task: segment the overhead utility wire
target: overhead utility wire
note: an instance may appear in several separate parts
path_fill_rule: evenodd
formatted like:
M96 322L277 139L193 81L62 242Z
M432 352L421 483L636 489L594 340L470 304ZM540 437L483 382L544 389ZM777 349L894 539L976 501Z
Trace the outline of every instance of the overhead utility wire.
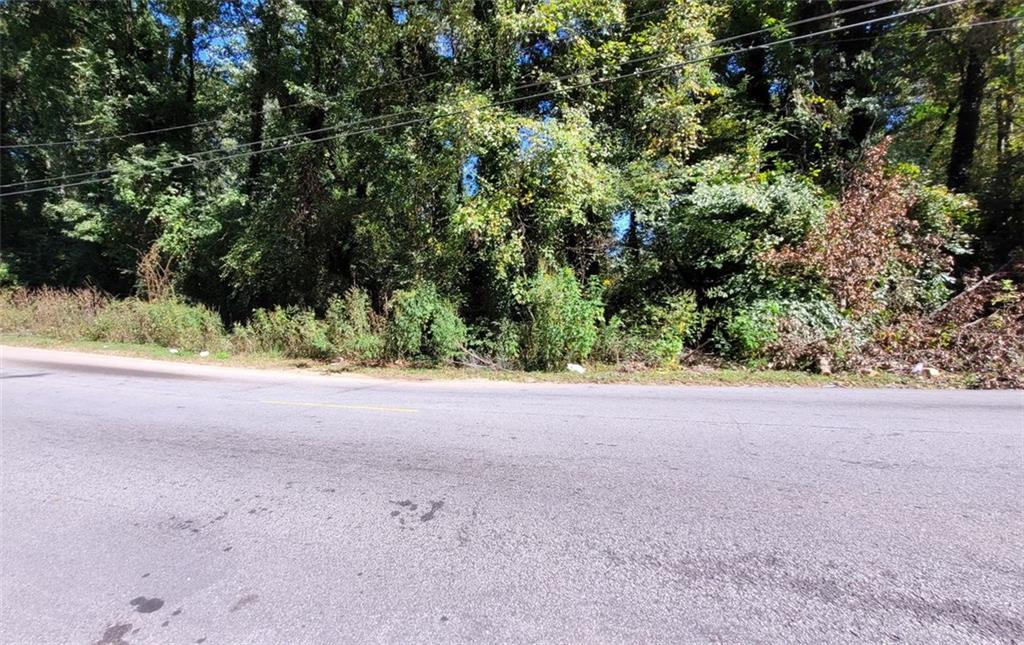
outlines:
M421 107L407 110L374 116L338 124L238 144L230 150L226 150L222 147L188 153L184 156L195 156L225 152L236 152L244 148L282 141L298 136L308 136L355 126L362 126L388 119L420 113ZM55 176L32 179L0 185L0 190L17 186L24 187L56 181L60 181L66 185L68 180L92 176L98 174L116 172L116 168L110 167L103 169L63 174ZM584 72L575 72L558 77L534 81L513 87L513 91L526 89L574 77ZM718 39L696 45L703 48L719 45L762 33L767 30L759 30L753 32ZM618 67L640 63L667 56L668 52L659 52L619 62ZM844 10L818 16L815 20L826 19L850 10ZM779 27L789 28L810 19L780 25ZM864 22L870 23L893 18L889 16L872 19ZM841 28L848 29L865 23L858 23ZM893 0L878 0L870 6ZM804 37L810 37L818 34L810 34ZM963 0L951 0L955 2Z
M344 137L368 133L427 122L468 113L485 108L491 108L554 95L575 89L677 69L697 63L745 53L878 22L915 14L922 11L960 3L967 0L949 0L943 3L899 14L797 36L749 47L686 60L679 63L635 71L524 96L439 114L351 131L344 131L328 136L259 149L233 153L209 159L205 159L162 167L157 170L165 172L215 162L333 140ZM109 181L114 177L100 177L82 181L38 188L0 193L0 197L20 195ZM580 73L575 73L546 81L564 80ZM111 171L101 170L92 174L98 174ZM323 128L329 130L338 128Z
M154 134L218 123L220 118L160 128L87 138L17 144L0 145L0 149L18 149L75 145ZM782 27L791 27L822 20L884 4L891 3L896 0L876 0L868 4L836 11L775 26L721 39L708 44L722 44L766 33ZM406 77L357 89L354 93L359 94L372 90L438 75L450 70L439 70L418 75ZM243 117L272 113L309 105L309 101L303 101L240 114ZM627 20L614 25L620 27L628 26L648 16L668 11L672 8L666 7L636 15ZM468 64L477 64L497 57L493 55L465 63L456 63L456 67ZM340 98L349 92L342 92L337 94L324 97L328 100ZM571 37L555 38L553 42L562 42L573 39Z

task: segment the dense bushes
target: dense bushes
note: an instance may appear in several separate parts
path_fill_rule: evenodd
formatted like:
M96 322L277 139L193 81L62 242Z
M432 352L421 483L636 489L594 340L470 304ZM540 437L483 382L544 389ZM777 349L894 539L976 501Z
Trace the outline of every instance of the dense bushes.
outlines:
M354 288L331 300L323 315L297 307L256 310L248 322L226 333L218 316L210 309L172 299L150 302L137 299L113 300L92 290L12 289L0 292L0 333L32 334L67 340L88 339L115 342L157 344L191 351L226 350L322 360L341 358L364 365L396 360L433 363L464 362L489 367L563 370L567 362L595 361L625 365L670 366L701 348L710 348L718 357L756 367L820 370L885 369L905 371L918 361L948 371L972 373L978 386L1022 386L1024 376L1024 264L1017 260L985 279L973 278L962 295L923 316L910 306L896 310L891 299L882 313L853 317L841 311L825 289L699 306L696 294L688 291L655 300L635 315L605 317L601 286L593 281L584 287L571 270L543 271L520 283L520 311L492 325L467 328L453 303L428 282L397 292L376 312L366 291ZM769 295L771 283L761 287Z
M663 304L647 306L637 318L627 323L619 315L613 315L600 330L595 352L599 359L614 363L626 361L642 363L649 366L668 366L676 363L687 342L692 341L700 330L699 322L701 317L698 311L694 294L690 291L668 298Z
M236 326L232 340L239 350L275 353L289 357L323 359L337 357L361 363L372 363L388 358L444 363L453 360L466 345L467 331L453 304L440 296L433 284L423 283L413 288L397 292L386 307L387 317L378 316L373 310L368 294L363 290L353 287L341 297L332 298L323 318L317 317L311 309L279 308L272 310L257 309L249 323Z
M893 365L921 363L946 371L969 374L978 387L1024 387L1024 257L1013 258L995 273L980 279L975 276L969 279L967 289L937 309L924 316L903 315L875 330L872 338L855 359L856 363L871 368L890 369Z
M582 361L589 357L597 338L597 322L602 320L603 308L598 294L583 294L579 283L570 269L564 269L553 272L540 272L525 284L522 294L522 305L526 312L521 334L521 355L524 366L528 369L562 369L568 361Z
M385 357L384 322L374 313L366 291L353 287L341 297L332 298L323 318L318 318L312 310L294 307L256 310L248 323L236 325L232 333L231 342L237 351L271 353L293 358L325 359L337 357L368 364Z
M405 359L428 359L445 362L454 358L466 344L467 332L466 327L452 303L439 295L435 286L429 283L421 283L411 288L397 292L389 305L390 313L389 340L391 350L394 356Z
M220 350L225 344L223 327L219 315L204 307L171 300L149 302L133 299L112 301L96 316L88 335L96 340L130 343L151 343L193 351Z
M0 332L12 334L30 334L65 340L87 339L129 343L150 343L196 351L222 349L226 343L223 326L218 315L207 308L174 300L147 302L135 299L111 300L96 291L88 289L72 290L41 289L33 291L17 289L4 291L0 297Z
M346 292L343 297L331 299L325 316L326 334L336 353L344 358L360 362L375 362L385 357L384 320L375 314L369 297L365 290L353 287Z
M295 308L284 308L278 307L272 310L259 309L255 311L249 324L235 326L233 337L234 346L242 351L273 353L295 358L329 358L333 353L333 348L328 338L325 325L310 310Z

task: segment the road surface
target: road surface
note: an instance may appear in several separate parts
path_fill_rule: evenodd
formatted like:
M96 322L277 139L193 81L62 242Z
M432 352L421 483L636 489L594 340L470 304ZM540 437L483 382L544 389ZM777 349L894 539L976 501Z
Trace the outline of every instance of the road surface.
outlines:
M2 602L0 624L4 643L140 643L543 642L1023 642L1024 633L1024 393L999 392L671 387L395 381L236 370L3 347L2 372Z

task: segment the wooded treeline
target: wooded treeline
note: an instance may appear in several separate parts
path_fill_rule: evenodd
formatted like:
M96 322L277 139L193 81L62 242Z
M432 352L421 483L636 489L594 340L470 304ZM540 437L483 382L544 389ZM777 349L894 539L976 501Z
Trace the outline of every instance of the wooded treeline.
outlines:
M674 2L601 0L192 0L10 1L0 4L0 141L2 232L0 280L10 285L91 285L115 295L182 299L211 307L228 322L249 322L257 309L326 314L344 300L375 321L405 306L422 328L408 351L442 358L430 335L456 334L454 345L509 364L544 368L599 353L608 360L672 362L688 347L738 360L810 367L826 355L835 361L894 339L894 326L928 319L978 274L1002 271L977 316L1020 302L1012 254L1024 244L1024 152L1019 85L1024 73L1020 0L678 0Z

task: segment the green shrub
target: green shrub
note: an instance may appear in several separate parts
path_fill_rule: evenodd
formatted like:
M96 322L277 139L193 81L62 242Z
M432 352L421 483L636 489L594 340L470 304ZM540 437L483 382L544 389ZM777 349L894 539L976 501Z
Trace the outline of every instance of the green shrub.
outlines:
M641 350L642 341L632 328L628 328L626 324L619 315L614 315L603 324L599 325L595 343L590 357L601 362L614 364L629 360L633 360Z
M687 341L692 340L699 318L695 296L691 291L667 299L663 304L645 306L642 316L630 325L615 315L600 328L594 354L604 361L616 363L624 360L643 363L654 366L667 366L676 363Z
M521 297L526 313L521 335L521 355L524 366L528 369L563 369L568 361L583 361L589 356L597 340L598 333L597 324L603 317L603 306L598 296L586 297L572 271L567 268L556 272L540 272L526 284Z
M11 334L30 334L65 340L76 340L88 337L93 321L99 312L107 305L108 299L97 291L89 289L66 290L45 287L31 290L19 288L0 290L0 333Z
M135 299L113 301L96 316L89 333L93 339L129 343L151 343L194 351L208 350L217 351L225 345L224 331L219 315L203 306L190 304L174 300L147 302Z
M726 311L721 317L713 335L718 351L724 355L760 366L790 369L816 369L821 359L827 359L835 367L843 365L850 354L867 341L872 323L868 320L854 321L844 316L829 299L808 294L804 299L764 299L755 301L744 307Z
M257 309L248 324L236 326L233 337L234 346L239 350L246 352L262 352L278 354L291 358L327 359L334 355L334 348L329 340L326 325L315 317L311 310L293 307L287 308L277 307L273 310Z
M7 261L0 259L0 288L12 288L17 286L19 282L18 278L11 266Z
M779 302L772 300L758 300L744 307L727 310L721 314L721 318L714 332L714 339L717 350L722 354L732 358L756 362L764 357L769 344L778 339L779 320L782 314L782 307Z
M695 295L691 292L687 292L670 298L662 305L649 307L647 313L647 322L642 336L646 342L645 357L647 362L665 365L675 363L687 341L693 332L693 325L698 317Z
M383 326L382 322L374 312L368 295L365 290L353 286L341 298L335 297L330 300L324 321L328 340L340 356L350 360L362 362L373 362L384 357L385 343L381 330Z
M492 361L495 367L506 369L517 367L519 363L520 339L519 326L506 317L489 325L478 327L470 330L469 347L484 358Z
M421 283L411 288L397 292L389 304L390 317L389 340L392 352L397 358L416 359L426 358L434 361L445 362L452 360L465 347L467 339L467 329L451 302L441 297L432 283Z

